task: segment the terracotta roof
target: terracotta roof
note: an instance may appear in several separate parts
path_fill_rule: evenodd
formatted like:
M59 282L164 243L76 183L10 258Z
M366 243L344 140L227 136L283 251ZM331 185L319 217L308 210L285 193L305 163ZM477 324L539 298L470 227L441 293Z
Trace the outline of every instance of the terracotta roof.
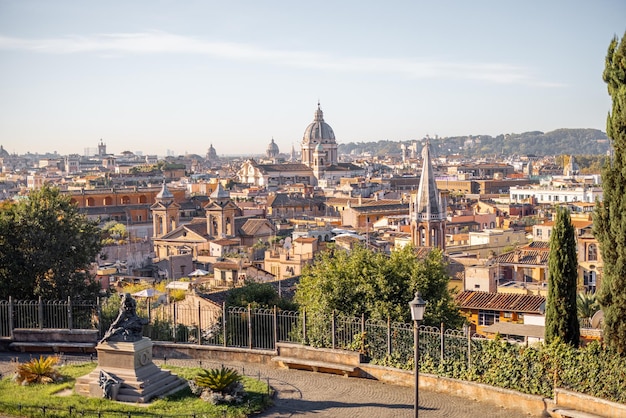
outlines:
M401 212L405 212L409 215L409 205L400 203L390 204L386 202L380 205L372 205L372 204L360 206L353 206L351 209L356 212L363 213L381 213L390 212L394 213Z
M298 171L310 173L312 174L312 170L304 164L300 163L287 163L285 164L257 164L256 166L260 171L264 173L273 172L281 172Z
M211 242L213 244L219 245L222 246L227 246L240 245L240 241L235 239L231 239L223 238L222 239L218 239Z
M262 226L267 225L273 229L273 225L265 219L249 219L241 226L240 231L242 235L253 236L257 233Z
M529 295L485 292L469 291L465 291L458 294L455 299L460 308L465 309L479 309L497 311L506 311L526 313L538 313L543 314L545 310L545 306L546 298L538 295Z
M493 334L521 336L531 337L543 339L545 334L545 327L542 325L520 324L508 322L499 322L483 328L483 332Z
M239 269L239 265L237 264L238 263L225 261L226 262L218 262L213 264L213 265L214 270L215 268L223 270L234 270Z
M317 241L317 238L313 237L299 237L295 239L294 242L305 243L311 243Z
M506 253L501 254L493 258L493 263L504 264L515 264L538 265L547 265L549 256L549 249L550 245L549 242L541 241L534 241L519 249Z
M191 223L183 225L184 228L193 232L201 236L208 236L207 226L206 221L205 222Z

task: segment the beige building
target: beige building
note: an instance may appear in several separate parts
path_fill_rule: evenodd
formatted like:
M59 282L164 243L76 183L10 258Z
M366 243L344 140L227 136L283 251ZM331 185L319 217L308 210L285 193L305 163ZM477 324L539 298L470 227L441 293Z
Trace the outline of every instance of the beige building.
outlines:
M307 238L302 237L294 239L290 244L286 243L282 247L265 251L264 270L274 275L277 280L300 275L303 267L313 261L315 254L318 250L318 240L315 238Z

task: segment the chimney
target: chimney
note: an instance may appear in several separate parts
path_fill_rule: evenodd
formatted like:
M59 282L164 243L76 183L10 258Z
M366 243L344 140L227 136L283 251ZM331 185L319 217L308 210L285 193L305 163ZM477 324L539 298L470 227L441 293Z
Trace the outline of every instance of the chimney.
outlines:
M513 258L513 262L515 263L519 263L519 252L515 252Z

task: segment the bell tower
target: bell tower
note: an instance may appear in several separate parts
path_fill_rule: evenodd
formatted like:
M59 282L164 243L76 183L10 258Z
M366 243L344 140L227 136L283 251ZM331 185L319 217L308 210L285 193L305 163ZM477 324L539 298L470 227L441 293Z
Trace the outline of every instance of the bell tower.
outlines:
M445 198L437 189L432 167L430 151L430 142L427 141L422 151L422 157L423 163L419 186L417 193L412 191L409 212L411 223L411 236L413 245L417 247L427 247L445 249L445 234L446 216L445 209L447 205Z
M151 210L153 214L153 238L159 238L174 230L179 225L180 207L174 200L174 196L168 189L164 180L160 193L156 194L156 203L151 206Z

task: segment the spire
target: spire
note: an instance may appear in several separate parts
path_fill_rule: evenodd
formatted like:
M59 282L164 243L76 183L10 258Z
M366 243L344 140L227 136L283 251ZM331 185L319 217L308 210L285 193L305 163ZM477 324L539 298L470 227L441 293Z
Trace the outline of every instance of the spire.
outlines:
M423 166L416 200L415 217L420 220L427 221L436 221L445 219L445 213L441 207L440 196L436 184L431 163L430 148L430 142L428 139L422 151Z
M214 200L230 199L230 195L229 192L224 189L221 183L218 180L216 189L210 194L210 198Z
M174 196L167 188L165 180L163 180L162 188L161 190L156 196L157 201L159 201L165 203L170 203L174 200Z
M323 113L320 106L320 102L318 99L318 106L315 112L314 119L315 122L322 122L324 121L323 117Z

